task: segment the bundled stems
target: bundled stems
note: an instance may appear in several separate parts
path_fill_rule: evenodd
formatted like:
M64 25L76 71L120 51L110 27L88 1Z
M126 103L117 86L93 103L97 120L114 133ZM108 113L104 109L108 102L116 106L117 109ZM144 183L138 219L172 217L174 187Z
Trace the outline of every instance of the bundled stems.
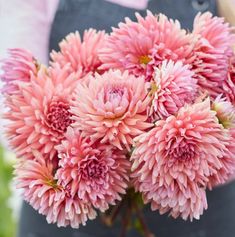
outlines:
M145 221L144 215L143 215L141 206L138 202L138 194L137 194L131 189L129 189L126 195L123 199L118 205L114 206L111 212L112 213L101 215L101 219L105 225L106 224L108 226L112 226L119 215L123 218L120 219L122 220L121 231L119 237L125 237L127 233L129 227L131 223L132 216L133 212L136 216L136 217L140 224L140 229L138 230L143 236L144 237L155 237L155 236L149 229ZM122 207L123 207L124 207L124 213Z

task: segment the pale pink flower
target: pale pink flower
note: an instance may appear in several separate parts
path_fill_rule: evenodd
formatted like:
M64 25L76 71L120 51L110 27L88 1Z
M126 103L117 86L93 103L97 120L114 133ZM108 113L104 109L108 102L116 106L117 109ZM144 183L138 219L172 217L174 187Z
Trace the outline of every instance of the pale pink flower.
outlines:
M213 101L212 106L212 108L215 112L216 110L216 115L218 119L220 124L222 124L224 128L235 128L235 107L230 101L226 101L226 98L222 98L222 95L220 95Z
M106 35L104 31L97 31L93 29L88 30L84 31L83 39L82 41L79 32L71 33L59 44L60 48L60 52L52 51L51 56L52 60L52 66L56 62L62 67L68 63L70 63L71 69L70 67L71 72L82 71L82 77L91 72L94 73L101 64L100 60L98 56L98 51L103 45L105 41Z
M234 55L230 58L229 63L229 69L226 80L224 81L222 86L223 92L227 99L234 105L235 105L235 55Z
M136 78L135 76L129 75L126 70L123 74L119 71L114 71L110 70L102 75L97 74L89 80L88 85L80 83L76 89L75 100L71 109L71 113L74 114L73 119L75 122L73 126L80 129L84 137L90 137L92 141L100 140L101 143L109 143L121 149L124 147L130 150L134 137L140 134L153 125L145 121L149 118L146 111L150 101L150 97L148 95L148 87L143 77Z
M181 216L185 219L190 218L198 218L202 214L202 210L207 207L205 197L204 190L209 181L211 175L218 173L223 166L221 159L227 151L227 144L230 142L223 128L219 123L215 115L217 113L210 109L210 100L206 99L205 101L186 106L181 108L176 116L170 116L165 120L160 120L156 122L156 127L148 132L141 135L135 139L135 148L131 157L132 165L132 176L134 179L134 185L136 189L144 194L145 202L151 202L154 209L159 208L161 213L169 211L174 217ZM160 197L157 197L159 193Z
M59 183L64 187L70 187L71 193L73 195L77 195L80 199L92 204L96 208L102 211L108 210L109 205L114 205L117 200L121 200L121 194L125 194L129 179L128 175L130 168L130 164L123 152L110 145L104 145L99 143L92 144L89 137L83 138L78 130L73 130L72 128L68 128L66 135L66 139L62 141L61 145L56 146L60 160L59 163L59 168L56 174Z
M156 16L149 11L147 11L147 16L144 18L137 14L136 13L137 22L134 22L127 18L125 23L119 23L119 28L113 28L113 32L107 38L105 45L100 51L99 55L102 62L101 69L106 69L113 68L122 70L127 70L132 74L137 76L144 75L147 81L151 80L154 66L158 66L165 59L176 61L181 60L187 63L191 63L193 44L194 46L194 37L181 28L180 23L167 18L166 16L161 14Z
M213 17L211 13L207 12L203 14L200 13L195 17L194 24L193 34L198 37L198 42L195 47L195 52L196 58L193 63L193 66L198 82L202 89L208 91L208 93L214 97L223 92L221 87L226 78L229 64L229 58L232 54L233 50L232 47L235 42L235 36L232 32L232 28L230 27L228 23L225 23L223 18Z
M194 74L190 69L188 65L183 65L183 63L179 61L175 63L172 61L163 61L162 65L158 68L155 68L155 71L153 79L151 83L150 95L152 96L152 101L150 107L150 114L154 120L159 119L166 118L171 115L176 114L179 109L187 103L192 103L195 97L197 90L197 80L193 78Z
M18 83L31 81L30 80L30 75L31 73L36 74L39 66L37 62L34 58L31 53L23 49L13 48L15 49L9 49L9 57L4 60L3 59L3 64L1 68L3 70L3 74L0 75L1 80L5 83L2 89L2 92L10 95L18 92Z
M7 98L6 103L9 109L4 116L10 122L6 129L6 134L10 144L18 157L30 157L32 148L38 150L43 154L49 153L51 159L55 154L54 146L60 143L63 138L68 126L72 123L70 108L70 103L72 98L72 94L77 84L79 75L69 74L69 68L68 65L63 68L57 67L47 69L42 66L38 72L37 75L31 74L30 83L23 83L19 84L19 94Z
M17 188L22 189L22 194L24 199L35 209L41 214L46 216L48 223L57 223L58 227L70 225L74 228L78 228L80 224L85 225L88 219L93 219L97 216L95 210L91 207L90 203L85 202L77 197L70 194L69 189L63 189L57 182L53 176L54 168L52 163L47 159L47 161L43 158L39 152L35 152L36 156L34 160L20 160L19 164L16 166L15 175L16 175L15 179L17 184Z

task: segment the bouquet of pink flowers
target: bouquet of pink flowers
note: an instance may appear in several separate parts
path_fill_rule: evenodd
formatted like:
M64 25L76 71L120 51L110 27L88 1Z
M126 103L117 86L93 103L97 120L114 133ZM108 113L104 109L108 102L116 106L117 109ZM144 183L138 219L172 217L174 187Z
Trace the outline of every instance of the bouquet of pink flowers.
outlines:
M70 226L77 228L89 219L94 219L98 212L104 212L111 208L112 210L102 218L110 224L121 207L121 203L129 199L127 212L134 212L140 215L141 208L140 193L144 204L150 203L152 210L158 210L161 214L168 213L175 218L180 216L184 219L198 219L207 208L206 189L226 182L232 177L235 170L235 55L234 51L235 37L233 30L222 18L214 17L209 13L199 14L195 18L193 32L182 29L179 22L168 18L164 15L154 15L148 11L145 18L136 13L137 21L133 22L128 17L108 34L92 29L85 31L82 40L78 32L69 34L60 44L60 52L51 51L51 61L48 67L41 64L28 52L22 49L11 49L9 58L4 61L2 79L5 83L2 91L5 97L5 105L9 110L3 115L9 122L5 132L11 147L19 158L15 171L17 187L23 189L23 197L41 214L45 215L49 223L55 223L59 226Z

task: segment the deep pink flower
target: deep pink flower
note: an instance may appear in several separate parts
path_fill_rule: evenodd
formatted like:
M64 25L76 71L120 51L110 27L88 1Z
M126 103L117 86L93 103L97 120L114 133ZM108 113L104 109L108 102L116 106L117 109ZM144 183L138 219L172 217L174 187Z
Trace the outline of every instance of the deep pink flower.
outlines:
M71 69L70 67L71 72L82 71L82 77L91 72L94 73L101 64L100 60L98 56L97 52L103 45L105 41L106 36L104 31L97 31L93 29L88 30L84 31L83 39L82 41L79 32L71 33L59 44L60 48L60 52L52 51L51 56L52 60L52 64L57 63L62 67L70 62Z
M69 68L68 65L63 68L57 67L47 69L42 66L37 74L38 75L31 75L30 83L23 83L19 84L19 94L7 98L6 103L10 110L6 112L5 117L10 122L6 129L6 132L10 145L16 153L17 157L30 157L32 148L38 150L43 154L49 153L51 159L56 153L54 146L60 143L63 138L68 126L72 123L71 114L69 110L73 92L77 84L79 75L71 74L69 76Z
M58 227L70 225L74 228L78 228L80 224L84 225L88 219L93 219L97 216L95 210L91 207L90 203L85 202L77 197L71 195L69 189L63 188L59 185L53 176L54 168L52 163L47 159L47 161L42 157L40 153L35 151L34 153L36 156L34 160L21 160L17 166L15 172L15 179L17 183L17 188L22 189L22 194L25 200L35 209L41 214L45 215L47 219L48 223L57 223Z
M185 219L199 218L202 213L203 209L207 207L206 203L204 190L208 183L211 176L220 172L223 165L221 159L227 151L227 147L229 140L221 124L219 124L214 112L210 108L210 100L206 99L204 102L200 102L181 108L176 116L170 116L165 120L160 120L156 122L156 127L136 138L135 149L131 157L134 182L136 190L142 192L146 203L151 201L153 209L159 209L161 213L170 212L174 217L181 216Z
M121 194L124 194L128 185L130 164L123 152L110 145L103 145L99 143L91 144L89 137L83 138L78 130L73 130L72 128L68 128L66 135L66 139L62 141L61 145L57 146L58 155L61 159L59 163L59 168L56 174L59 183L64 187L70 187L71 193L73 195L78 195L79 198L87 203L91 203L96 208L104 212L108 208L110 204L114 205L116 200L121 200Z
M111 68L123 70L127 70L132 74L139 76L145 75L147 82L151 79L154 67L159 65L165 59L176 61L181 60L187 63L191 63L192 51L194 43L193 35L187 34L185 30L181 29L180 23L167 18L166 16L161 14L157 16L153 15L150 11L147 11L147 16L144 18L137 14L136 13L137 22L134 22L127 18L125 23L119 23L119 28L113 28L113 32L107 38L106 43L100 51L99 55L102 62L101 69L109 69Z
M36 74L39 66L37 62L34 58L31 53L23 49L13 48L15 49L9 49L9 57L4 60L3 61L2 69L4 74L0 75L1 80L5 83L3 87L2 92L10 95L13 94L18 93L18 83L31 81L30 80L30 75L31 73Z
M150 106L150 114L154 120L159 119L166 118L171 115L176 114L179 109L187 103L191 103L195 98L197 90L197 81L193 78L194 74L190 69L188 65L183 65L183 63L179 61L175 63L172 61L163 61L162 65L158 68L155 68L155 72L151 86L150 94L153 99Z
M135 76L129 75L126 70L123 74L119 71L114 71L110 70L102 75L97 74L89 80L88 85L80 83L76 89L75 98L71 111L74 116L72 117L75 121L73 126L80 129L84 137L90 137L92 141L101 140L101 143L109 143L121 149L124 147L130 149L134 137L140 134L153 125L145 121L149 118L148 117L146 112L151 98L148 95L148 87L143 77L136 78Z
M198 42L195 47L195 52L196 58L193 63L193 66L198 82L202 89L208 91L208 93L214 97L223 92L221 88L222 84L226 80L229 63L229 57L231 57L233 51L232 47L235 42L235 36L232 32L232 28L226 23L225 23L223 18L216 17L212 17L212 13L207 12L203 14L200 13L195 17L194 24L193 34L198 37Z

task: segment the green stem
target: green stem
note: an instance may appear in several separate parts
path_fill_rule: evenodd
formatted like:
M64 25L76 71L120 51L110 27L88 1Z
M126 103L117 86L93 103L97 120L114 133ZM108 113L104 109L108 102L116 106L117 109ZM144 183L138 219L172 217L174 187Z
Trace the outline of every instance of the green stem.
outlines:
M131 208L132 207L128 206L126 211L125 214L124 218L122 220L122 224L121 231L119 237L125 237L127 232L128 226L130 221L131 215Z
M151 232L148 227L145 221L145 220L144 216L142 212L138 206L139 205L135 202L134 201L133 205L136 212L137 217L139 220L142 227L143 232L144 236L145 237L154 237L156 236L152 233Z

